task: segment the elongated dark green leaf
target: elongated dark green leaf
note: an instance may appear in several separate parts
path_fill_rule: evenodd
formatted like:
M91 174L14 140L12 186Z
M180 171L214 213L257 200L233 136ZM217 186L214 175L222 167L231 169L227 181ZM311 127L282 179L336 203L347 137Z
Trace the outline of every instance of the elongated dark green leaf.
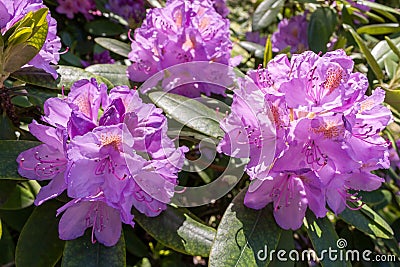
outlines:
M293 232L284 230L281 235L279 241L279 243L276 249L276 251L281 251L279 250L285 251L285 255L278 256L280 257L279 259L275 253L273 260L269 263L268 267L293 267L295 262L291 260L289 254L291 251L295 250L295 246L293 236Z
M265 250L275 250L278 245L282 230L275 222L270 204L265 208L261 210L256 210L248 208L244 205L244 197L247 189L245 189L239 193L228 207L225 212L218 227L216 237L212 247L209 263L209 267L254 266L267 266L270 260L267 256L264 260Z
M305 226L307 230L310 239L313 245L315 251L319 257L325 256L321 262L323 267L334 267L351 266L350 263L347 263L344 261L329 259L328 254L322 255L323 251L327 252L330 248L335 250L340 248L344 248L345 246L338 246L338 242L339 238L335 230L333 225L327 217L317 219L313 213L309 209L306 215Z
M283 6L285 1L283 0L265 0L259 4L254 13L253 18L252 27L253 31L258 31L268 26L275 20L277 15L280 11Z
M271 35L268 35L267 41L266 41L264 54L263 59L263 66L266 67L268 62L273 58L272 48Z
M86 79L95 78L99 82L105 83L109 88L114 87L113 83L107 79L107 78L77 67L59 65L57 69L58 75L59 73L59 78L56 80L49 74L43 70L30 67L23 68L15 72L11 75L12 77L27 83L38 86L50 89L56 89L60 90L64 87L67 91L75 82L81 79Z
M14 257L15 251L15 247L13 239L5 225L3 225L2 228L3 234L0 238L0 266L7 266L7 265L12 266L14 266L10 264L14 261L15 255Z
M114 23L111 20L107 19L98 19L90 22L85 23L85 29L91 34L97 36L115 36L123 33L127 31L126 30L122 25Z
M131 48L129 44L113 39L109 38L97 37L99 38L95 38L95 42L101 46L117 54L127 58L129 53L131 50Z
M17 156L22 152L35 146L42 144L40 142L30 141L24 141L0 141L0 179L23 180L27 180L20 177L17 171L18 165L16 161Z
M36 181L33 180L29 181L20 183L16 186L8 197L6 202L0 206L0 209L5 210L15 210L22 209L28 207L32 205L34 201L36 196L40 189L40 186Z
M127 76L127 66L123 65L111 64L95 64L97 65L92 65L86 68L85 70L94 74L105 78L108 80L115 86L125 85L130 86L130 84L129 80Z
M343 27L349 31L355 40L360 49L366 58L366 59L368 63L375 75L377 79L382 80L383 78L383 74L382 70L376 60L372 55L371 52L365 44L363 40L362 39L352 27L347 25L343 25Z
M58 89L61 89L63 86L68 89L77 81L81 79L86 79L95 78L98 82L103 83L104 83L110 88L114 87L112 83L107 79L104 77L99 76L92 73L84 70L80 68L68 66L62 66L61 64L57 70L60 76L57 86Z
M399 59L400 57L400 51L399 47L397 47L395 43L387 36L385 36L385 39L390 48L393 52L394 53L396 54Z
M316 11L312 13L308 27L308 43L311 50L317 53L322 52L327 52L327 45L336 27L337 23L337 15L335 11L331 8L321 7L316 10Z
M387 24L381 23L383 24L376 24L363 26L357 29L357 33L360 34L365 34L376 35L391 34L400 31L400 25L397 23L385 23Z
M1 113L3 114L0 113L0 130L1 128L0 135L0 140L15 140L16 138L15 131L17 130L10 118L7 116L6 112ZM1 170L1 165L0 168ZM1 173L0 175L1 177Z
M11 77L27 83L43 87L53 89L58 89L57 82L53 77L52 75L48 73L41 69L39 69L32 67L25 67L11 74Z
M398 22L397 17L392 14L386 11L379 9L374 9L375 12L387 18L393 22Z
M149 255L149 252L147 247L140 238L136 235L134 230L131 226L127 225L123 225L124 237L126 244L126 250L133 255L134 255L141 258Z
M363 5L367 6L373 9L374 10L380 10L392 13L399 15L400 15L400 11L397 10L387 5L383 5L381 4L368 1L363 1Z
M361 231L381 238L389 239L393 237L394 233L390 226L386 221L370 208L366 205L362 205L364 206L359 210L354 210L346 209L338 216L342 219L349 224Z
M216 232L214 228L208 226L192 217L192 215L185 209L168 206L166 210L156 217L148 217L145 215L140 213L134 209L132 211L135 217L136 222L158 241L168 247L185 254L208 257Z
M384 91L386 92L385 96L385 102L387 103L397 110L400 111L400 90L390 90L388 89Z
M198 101L179 95L159 91L155 92L151 92L149 96L152 101L166 113L179 122L190 128L194 129L205 134L216 138L224 136L224 133L219 125L220 118L215 110L213 110Z
M61 257L64 246L64 241L60 240L58 236L58 220L56 217L56 210L61 206L59 201L48 201L35 209L23 228L17 243L16 252L16 266L23 267L33 267L54 266Z
M121 237L116 245L111 247L107 247L97 242L94 244L92 244L91 239L91 230L87 230L83 236L76 239L65 242L65 247L61 267L79 267L83 266L88 267L110 267L108 266L122 267L126 266L126 255L125 242L123 233L121 233Z
M393 79L395 76L398 65L398 63L390 59L386 59L384 62L385 71L389 78L389 79Z

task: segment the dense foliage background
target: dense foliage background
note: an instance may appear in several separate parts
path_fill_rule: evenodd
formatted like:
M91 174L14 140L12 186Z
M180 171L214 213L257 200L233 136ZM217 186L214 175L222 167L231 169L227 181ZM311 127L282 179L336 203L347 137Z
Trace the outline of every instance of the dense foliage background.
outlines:
M306 13L307 24L305 29L308 37L304 49L323 53L336 49L343 49L355 61L355 71L367 74L370 92L377 87L382 87L386 92L385 104L393 111L394 120L382 135L391 142L391 169L374 171L386 181L379 189L372 192L359 192L365 205L356 210L347 209L337 216L330 212L324 219L316 219L312 212L307 213L304 225L297 231L281 229L273 219L271 204L261 210L248 209L242 202L249 182L246 173L231 191L213 203L188 209L170 206L157 217L151 218L133 210L136 224L134 228L124 225L122 236L116 246L108 247L98 243L92 244L89 229L83 237L68 241L60 240L57 233L59 217L55 218L56 210L68 201L68 195L64 194L39 206L32 204L40 188L46 183L26 179L18 175L16 159L21 152L40 143L29 131L27 125L34 119L38 120L43 113L43 105L46 99L67 94L72 84L79 79L94 78L106 84L109 89L119 85L140 86L140 82L129 81L126 71L131 63L128 58L133 30L141 25L146 9L165 6L165 2L154 0L143 2L139 13L129 18L115 10L111 11L110 4L105 0L97 0L91 4L92 13L78 11L73 15L60 11L57 0L45 0L53 18L57 19L57 35L61 38L62 46L56 81L50 73L33 67L22 67L28 62L23 60L8 67L10 75L3 78L4 86L0 90L0 266L144 266L364 266L398 266L399 262L349 262L324 260L320 262L307 261L299 262L260 261L256 255L266 245L271 248L306 250L313 249L318 252L330 246L334 248L339 237L348 241L346 249L370 250L380 254L400 256L399 244L400 240L400 157L397 140L400 136L400 4L398 0L369 2L359 1L369 8L361 8L352 1L280 0L228 0L231 40L233 41L232 58L239 55L243 57L237 68L243 72L263 66L279 53L291 54L290 48L277 49L272 42L271 34L277 31L279 21ZM180 144L190 147L187 159L197 159L199 155L199 142L205 138L212 138L217 144L221 137L218 120L205 127L208 131L198 131L205 126L191 125L181 134ZM199 172L182 171L179 175L179 185L198 186L210 183L223 172L229 161L229 156L220 154L208 168ZM184 106L177 112L167 112L185 97L170 94L163 102L157 102L157 94L146 96L148 102L153 100L170 118L184 124L181 114L188 118L216 112L203 103L194 109L190 105ZM232 99L232 91L226 97L210 95L230 106ZM3 53L5 34L0 42ZM16 51L21 54L29 57L28 53Z

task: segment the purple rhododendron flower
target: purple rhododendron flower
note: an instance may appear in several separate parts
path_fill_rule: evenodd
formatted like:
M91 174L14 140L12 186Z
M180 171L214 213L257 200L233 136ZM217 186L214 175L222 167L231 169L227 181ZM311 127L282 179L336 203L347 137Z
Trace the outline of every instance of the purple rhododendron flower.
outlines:
M60 39L57 35L57 23L55 19L51 17L50 11L47 16L48 30L45 43L39 52L26 66L32 66L44 70L52 75L56 79L58 75L54 68L51 67L50 63L57 64L60 58L59 51L61 48L61 43ZM5 0L0 3L0 23L1 33L3 34L27 14L32 11L36 11L42 8L46 7L41 0Z
M380 88L375 89L370 97L365 95L368 85L367 77L360 73L353 73L353 61L340 49L321 56L309 51L295 55L289 60L286 55L280 55L268 63L267 68L249 72L248 76L234 94L231 114L220 125L227 133L217 148L222 152L235 157L251 157L246 170L252 181L245 198L245 203L249 208L260 209L273 202L275 220L284 229L297 229L301 226L307 207L318 217L324 217L326 213L326 204L336 213L341 213L346 207L355 208L348 203L358 203L357 191L371 191L380 187L383 179L371 173L371 171L389 167L388 142L379 134L392 120L392 115L389 109L382 105L386 93ZM276 143L275 150L274 146L273 137ZM273 122L272 127L267 121Z
M229 37L229 20L225 19L215 11L210 1L195 2L185 1L170 1L165 8L154 8L149 11L141 27L135 30L134 38L131 45L132 50L129 54L129 59L133 62L128 68L128 75L131 80L139 82L143 82L156 73L171 66L187 62L198 61L215 62L227 65L231 64L230 54L232 47L232 43ZM179 93L189 96L199 96L201 90L189 85L178 90ZM220 88L214 93L224 94L225 88Z
M93 17L91 13L92 10L93 12L96 6L94 1L92 0L84 0L80 1L68 0L57 0L58 4L56 11L61 14L65 14L69 19L73 19L75 15L76 14L80 13L87 19L85 20L89 20L93 19Z
M139 23L144 19L145 15L145 5L143 0L109 0L105 7L109 9L109 10L127 20L129 24L133 26L138 24Z
M290 46L290 53L300 53L308 49L308 38L307 31L308 23L304 14L291 17L290 19L286 19L286 18L279 22L277 31L273 32L271 39L273 50L274 52L278 52Z
M107 95L107 87L94 79L77 81L71 88L69 95L65 99L51 98L45 102L44 108L43 125L34 121L29 126L31 131L43 144L21 153L17 159L20 174L30 179L41 180L50 180L49 184L42 187L35 201L36 206L59 195L66 190L71 201L58 210L58 214L63 213L59 226L60 238L68 240L81 236L87 228L92 228L92 241L97 240L107 246L112 246L119 240L122 222L133 226L132 206L148 216L157 216L164 210L174 193L174 188L177 183L177 175L183 164L186 147L176 148L173 142L167 135L167 121L161 110L150 104L143 103L139 97L138 92L125 86L114 87Z

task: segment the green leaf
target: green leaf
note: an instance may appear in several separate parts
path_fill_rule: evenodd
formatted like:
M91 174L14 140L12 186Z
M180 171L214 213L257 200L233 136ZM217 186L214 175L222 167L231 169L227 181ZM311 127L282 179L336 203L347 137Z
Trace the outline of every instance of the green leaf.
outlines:
M384 62L385 71L389 78L392 79L395 77L396 71L398 67L398 63L390 59L386 59Z
M0 140L15 140L16 138L15 132L17 129L13 124L13 123L7 115L6 112L1 113L3 114L0 113L0 127L1 131L0 132ZM3 166L0 166L0 171L2 167ZM0 161L1 163L1 159L0 157ZM1 178L1 174L0 172L0 176ZM1 151L0 154L1 156Z
M400 15L400 11L397 10L389 6L376 3L368 1L363 1L363 5L370 7L373 10L379 10L388 12L393 13L397 15Z
M288 260L286 261L280 261L274 254L274 258L268 266L269 267L293 267L294 265L294 261L291 261L289 257L288 256L290 252L291 251L295 250L295 246L293 236L293 232L289 230L283 230L279 240L279 243L276 249L276 251L284 250L285 251L285 255L283 257Z
M134 255L141 258L145 257L149 255L149 252L147 247L137 235L136 235L134 230L131 226L127 225L123 225L123 228L126 245L126 250L133 255Z
M188 127L196 130L202 133L216 138L223 137L224 133L220 127L219 122L223 117L218 116L216 111L211 109L202 103L193 99L178 95L160 91L157 91L149 93L149 97L156 105L164 110L164 112L179 122Z
M4 223L5 224L11 229L12 229L18 232L21 232L25 224L29 218L33 211L35 207L36 206L32 205L28 207L23 209L15 210L0 210L0 217Z
M0 266L13 266L13 264L15 256L15 247L13 239L5 225L4 224L2 229L3 233L0 237Z
M134 209L131 210L135 217L135 221L153 237L162 244L179 252L196 256L208 257L215 234L215 229L212 228L197 220L185 209L168 206L166 210L156 217L148 217Z
M264 58L264 55L265 47L259 44L247 41L242 41L238 43L240 44L239 45L248 51L254 54L255 56L256 57L262 59Z
M48 31L48 25L46 18L48 12L48 8L43 8L34 12L30 12L20 21L5 33L7 45L7 47L4 53L4 71L11 73L16 71L33 59L41 49L46 39Z
M130 53L131 49L130 45L126 43L116 40L115 39L98 37L94 39L96 43L105 48L117 54L127 58L129 53Z
M0 179L21 180L25 181L26 179L20 177L17 171L18 165L16 159L20 153L26 150L41 144L40 142L32 141L24 141L0 141Z
M365 56L368 63L375 75L378 80L382 80L383 78L383 73L379 65L375 59L372 55L370 50L367 47L362 39L351 26L347 25L344 24L343 27L347 30L348 30L355 40L360 49Z
M105 78L111 82L114 86L118 86L123 85L130 86L130 83L127 74L127 66L123 65L111 64L95 64L97 65L92 65L86 68L85 70L94 74Z
M252 29L254 31L258 31L269 26L272 22L276 20L276 16L280 11L283 6L285 1L283 0L265 0L259 4L256 9L253 16Z
M399 59L400 57L400 51L399 47L397 47L395 43L387 36L385 36L385 39L390 48L393 52L394 53L396 54Z
M17 185L13 190L9 196L6 202L0 206L0 209L5 210L15 210L22 209L28 207L32 205L34 201L36 196L40 189L40 186L36 181L32 180L31 181L23 182Z
M276 249L278 245L282 230L275 222L271 205L261 210L256 210L248 208L244 205L244 199L247 189L244 189L239 193L228 207L225 212L218 227L216 237L212 247L209 263L209 267L254 266L266 266L270 260L268 256L264 260L265 250L271 251Z
M337 23L337 15L335 11L331 8L325 7L321 7L312 13L308 27L308 43L311 50L317 53L321 52L325 53L327 50L327 45L336 27Z
M54 89L58 89L57 81L54 79L52 75L41 69L38 69L34 67L24 67L15 72L11 74L11 77L30 84L40 86L45 88Z
M100 36L115 36L126 32L126 30L122 25L114 23L111 20L107 19L98 19L90 22L85 23L85 30L89 32L91 35Z
M388 223L374 211L366 205L363 205L360 210L354 210L346 209L341 213L337 216L346 222L361 231L374 236L382 238L388 239L392 238L394 234L393 231Z
M69 89L76 81L83 79L87 79L94 78L100 83L104 83L106 84L108 88L113 88L114 86L109 80L104 77L99 76L92 73L76 67L66 66L61 65L57 70L60 76L57 88L60 89L64 86L64 87Z
M0 206L1 206L5 203L6 203L10 196L14 191L17 185L18 181L8 180L0 180Z
M308 235L313 245L314 249L318 256L322 257L322 250L328 251L329 248L336 249L338 248L337 243L339 238L335 230L333 225L327 217L317 219L313 213L308 209L306 216L304 224L307 230ZM332 267L347 266L351 266L350 264L343 261L336 260L331 260L325 254L321 262L323 267Z
M264 54L263 59L263 64L264 68L266 67L268 62L273 58L272 48L271 35L268 35L267 41L266 41Z
M21 267L34 267L53 266L60 260L64 246L64 241L60 240L58 236L58 220L56 217L56 211L60 206L60 202L54 201L48 201L35 209L23 228L17 243L16 252L16 266Z
M399 60L399 59L395 52L391 48L392 46L398 48L396 49L400 49L400 37L391 40L391 44L388 44L387 40L383 40L376 44L374 48L372 49L371 53L376 60L381 69L382 68L383 68L385 59L389 59L393 60L396 62L400 61Z
M400 25L397 23L385 23L387 24L381 23L383 24L376 24L363 26L357 29L357 33L360 34L380 35L389 34L395 33L400 31Z
M79 267L83 266L90 267L107 267L111 266L120 267L126 266L126 257L125 242L123 233L121 233L121 236L117 244L111 247L107 247L97 242L94 245L91 241L91 230L87 230L83 236L73 240L67 241L66 240L61 267Z
M113 83L106 78L77 67L60 65L57 67L57 71L60 77L56 80L48 73L43 70L30 67L23 68L18 71L14 72L11 76L14 78L30 84L50 89L56 89L61 90L64 85L64 89L68 90L75 82L81 79L88 79L95 78L98 82L107 84L106 85L110 88L114 87Z
M390 190L380 189L378 190L377 190L369 192L364 191L360 192L360 198L361 196L363 202L369 205L376 206L378 205L381 206L381 204L387 204L391 201L392 197Z
M385 89L386 94L385 95L385 102L397 110L400 111L400 90L393 90Z
M374 9L375 12L387 18L393 22L398 22L397 17L392 14L386 11L378 9Z

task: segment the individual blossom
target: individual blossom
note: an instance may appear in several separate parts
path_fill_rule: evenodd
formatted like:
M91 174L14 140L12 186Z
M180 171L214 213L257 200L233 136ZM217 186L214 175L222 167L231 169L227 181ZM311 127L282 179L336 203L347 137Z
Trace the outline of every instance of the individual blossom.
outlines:
M321 56L309 51L295 55L289 60L286 55L280 55L268 63L267 68L249 72L248 80L234 92L232 112L220 125L227 132L217 149L231 156L251 157L246 170L252 180L245 198L245 204L251 208L260 209L273 202L274 215L278 224L285 229L299 229L308 207L318 217L324 217L326 212L326 204L336 213L340 213L347 207L354 209L360 208L358 191L371 191L379 188L384 179L370 172L382 168L389 168L389 160L388 143L380 134L392 120L391 110L382 105L385 95L384 91L377 87L370 96L365 96L368 86L368 81L365 75L353 72L354 63L341 49ZM266 142L266 137L275 138L275 142Z
M31 133L37 137L43 144L21 153L17 159L20 174L30 179L41 180L50 180L49 184L41 188L35 203L39 205L46 201L59 195L66 190L67 194L72 200L58 210L58 214L62 214L59 226L60 239L70 240L81 236L87 228L92 228L92 242L98 241L107 246L115 245L119 239L121 231L121 223L134 225L131 209L135 208L148 216L157 216L163 211L173 195L177 179L177 175L183 164L185 147L177 148L172 140L167 137L167 121L161 110L150 104L143 103L136 91L124 86L115 87L108 93L105 84L98 84L95 79L78 81L72 86L69 95L61 99L51 98L45 102L43 124L34 121L30 126Z
M197 2L183 1L170 1L165 8L154 8L149 11L141 27L135 30L134 38L131 45L132 50L129 54L129 59L133 62L128 68L128 75L131 80L138 82L143 82L156 73L169 67L182 63L200 61L221 63L227 65L231 64L235 65L239 62L232 62L230 57L232 46L229 36L229 21L216 12L210 1ZM201 90L189 85L179 92L185 95L192 95L194 91L199 96ZM218 94L224 94L225 88L219 88L213 91Z
M55 19L51 17L50 11L46 17L48 25L48 32L44 44L39 52L31 61L27 63L26 67L31 66L44 70L52 75L56 79L58 75L54 68L52 68L50 64L57 64L60 58L59 50L61 49L61 43L60 39L57 35L57 23ZM46 7L41 0L19 0L17 1L7 0L0 3L0 21L1 33L3 34L26 15L30 12L36 11Z
M278 52L290 46L290 53L300 53L308 49L308 38L307 31L308 23L304 14L292 17L289 19L286 18L279 22L277 31L272 34L271 40L272 44L272 48L274 52Z
M126 20L130 26L134 26L140 24L144 18L145 16L145 4L143 0L109 0L106 6L110 11L120 16Z
M95 10L96 6L94 1L92 0L75 1L73 0L57 0L58 4L56 10L58 13L66 15L68 19L73 19L75 15L80 13L84 16L86 20L90 20L94 18L93 17L91 13Z

